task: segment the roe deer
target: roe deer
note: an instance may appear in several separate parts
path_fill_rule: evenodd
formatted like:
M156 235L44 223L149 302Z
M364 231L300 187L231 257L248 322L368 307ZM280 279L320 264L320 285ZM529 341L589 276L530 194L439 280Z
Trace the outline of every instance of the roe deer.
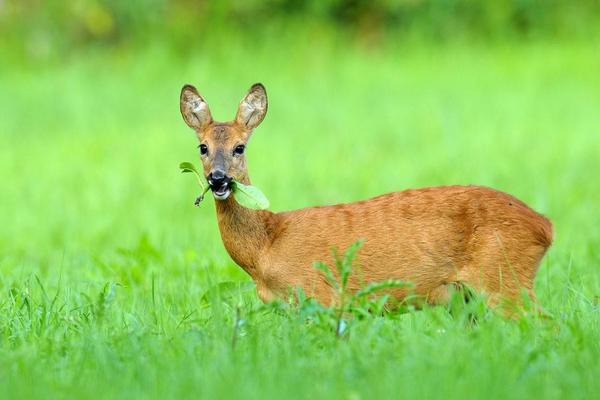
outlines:
M230 196L232 179L245 184L250 184L244 151L253 130L261 123L267 111L267 94L262 84L254 84L240 103L234 121L222 123L214 121L205 100L192 85L184 85L180 97L180 110L185 121L197 134L204 173L215 197L217 219L223 243L231 258L248 273L256 283L258 295L263 302L288 295L290 288L301 287L306 293L326 305L335 302L334 293L323 274L312 266L314 261L330 261L332 248L343 250L358 239L364 239L364 244L357 255L357 264L361 266L362 282L356 277L351 277L350 290L358 290L359 284L394 279L413 283L410 293L406 288L390 289L391 296L400 300L411 294L430 304L443 304L447 302L455 285L466 285L486 295L488 305L494 306L505 300L518 305L522 300L522 289L534 301L533 283L539 263L554 239L551 222L511 195L485 187L475 186L448 186L406 190L348 204L313 207L287 212L259 211L242 207Z

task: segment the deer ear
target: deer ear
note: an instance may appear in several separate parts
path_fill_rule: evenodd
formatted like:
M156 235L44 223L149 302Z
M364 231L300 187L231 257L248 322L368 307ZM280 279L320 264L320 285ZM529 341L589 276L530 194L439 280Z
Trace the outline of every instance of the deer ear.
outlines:
M246 95L241 101L236 116L236 122L247 129L251 130L257 127L265 117L268 107L268 103L266 91L263 85L259 83L255 83Z
M197 131L201 131L209 125L212 121L212 117L207 103L198 92L194 86L190 85L184 85L181 91L180 98L180 110L186 124Z

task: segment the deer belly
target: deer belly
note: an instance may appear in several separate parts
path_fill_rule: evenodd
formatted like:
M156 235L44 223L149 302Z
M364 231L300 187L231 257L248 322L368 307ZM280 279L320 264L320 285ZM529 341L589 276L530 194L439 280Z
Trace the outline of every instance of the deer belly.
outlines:
M462 267L456 259L447 257L447 251L439 252L433 246L422 248L420 242L408 240L398 240L390 247L388 235L386 242L376 235L372 235L357 252L353 270L349 282L349 290L357 290L369 283L380 282L391 279L412 283L412 290L395 290L395 297L402 297L410 293L425 295L439 286L454 281L458 272ZM298 287L302 288L305 294L326 302L331 298L333 290L322 272L314 268L314 262L323 262L337 275L335 268L335 259L332 253L333 248L337 249L338 257L343 257L344 252L352 242L341 240L328 240L318 243L307 239L301 246L289 247L286 253L272 254L262 271L259 285L278 297L285 297Z

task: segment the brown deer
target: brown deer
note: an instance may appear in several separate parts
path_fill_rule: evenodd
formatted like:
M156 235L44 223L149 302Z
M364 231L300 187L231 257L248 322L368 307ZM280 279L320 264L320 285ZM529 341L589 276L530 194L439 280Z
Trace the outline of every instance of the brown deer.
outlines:
M267 94L262 84L254 84L240 103L234 121L222 123L214 121L205 100L192 85L184 85L180 97L180 110L187 125L195 130L199 142L200 156L205 174L215 199L218 224L225 248L234 261L246 271L256 283L258 296L264 301L287 296L291 288L300 287L323 304L335 302L334 292L322 273L313 267L313 262L332 260L331 248L343 250L360 238L365 241L357 256L362 282L355 276L350 285L352 290L359 289L359 284L394 279L413 283L412 289L401 288L391 289L391 295L401 302L409 293L430 304L445 304L456 286L464 285L485 294L489 305L495 306L507 299L512 304L521 304L524 292L534 301L533 283L540 261L553 241L553 230L551 222L511 195L485 187L475 186L447 186L406 190L348 204L313 207L278 213L243 208L230 196L232 179L250 185L244 150L252 132L263 120L267 111Z

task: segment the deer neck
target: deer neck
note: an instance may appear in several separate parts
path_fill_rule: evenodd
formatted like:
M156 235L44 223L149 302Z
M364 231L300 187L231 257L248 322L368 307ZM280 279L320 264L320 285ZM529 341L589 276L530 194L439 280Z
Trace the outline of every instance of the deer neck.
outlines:
M260 271L259 260L261 252L271 243L271 231L270 226L272 226L275 214L269 211L255 210L243 207L236 202L233 193L225 200L215 200L218 225L225 248L234 261L255 279L260 275ZM246 177L240 181L245 184L250 184L250 180Z

